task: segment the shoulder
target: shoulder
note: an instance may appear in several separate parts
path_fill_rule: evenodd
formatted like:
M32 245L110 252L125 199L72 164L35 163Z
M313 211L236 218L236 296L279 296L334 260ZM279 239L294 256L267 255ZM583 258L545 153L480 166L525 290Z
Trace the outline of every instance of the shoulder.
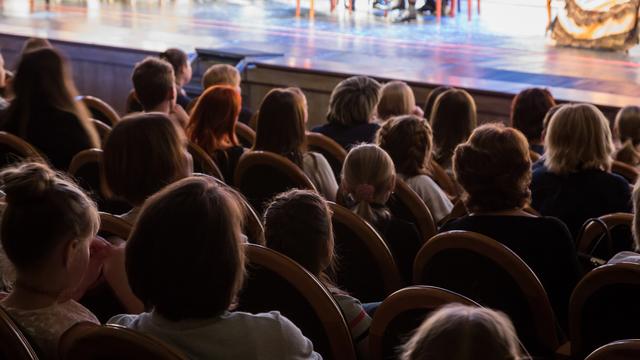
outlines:
M99 324L99 320L97 318L92 312L82 305L77 302L73 300L70 300L61 305L62 309L70 316L75 318L79 321L87 321Z
M329 123L327 123L315 127L310 131L323 134L329 130L333 127L333 125Z

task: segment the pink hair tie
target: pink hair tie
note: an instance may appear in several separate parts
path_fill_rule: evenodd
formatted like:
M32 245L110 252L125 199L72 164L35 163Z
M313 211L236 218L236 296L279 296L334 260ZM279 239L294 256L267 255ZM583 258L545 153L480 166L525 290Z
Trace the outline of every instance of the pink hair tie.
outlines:
M360 184L355 187L355 199L360 202L361 201L367 202L369 203L373 202L373 198L374 196L375 190L374 186L367 184Z

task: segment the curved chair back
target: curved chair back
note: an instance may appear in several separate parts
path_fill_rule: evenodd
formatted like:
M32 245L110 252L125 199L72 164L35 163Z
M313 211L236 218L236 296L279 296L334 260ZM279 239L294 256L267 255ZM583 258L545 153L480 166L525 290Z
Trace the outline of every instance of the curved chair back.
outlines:
M7 312L0 306L0 358L5 359L28 360L37 360L38 358L36 353L25 336Z
M125 105L125 113L127 114L144 111L144 110L138 99L134 89L131 89L127 97Z
M89 193L98 202L108 197L109 192L102 174L102 169L101 165L103 156L103 151L100 149L86 149L75 155L72 160L68 169L68 173L75 178L79 185Z
M339 264L335 278L338 286L363 302L371 302L380 301L401 287L402 281L397 265L389 248L374 228L350 210L334 203L329 203L332 213L332 223L334 232L335 248Z
M101 143L104 144L108 135L109 135L112 129L110 126L103 122L99 120L95 119L91 119L91 121L95 128L101 140Z
M440 186L443 191L453 198L457 198L460 194L457 185L454 181L440 165L434 160L429 162L430 174L433 180Z
M583 358L592 351L614 340L640 338L640 329L637 325L640 320L640 310L637 305L640 300L640 264L624 263L602 266L588 273L578 284L572 293L569 310L569 321L571 349L573 358Z
M599 348L589 355L585 360L631 360L640 359L640 339L631 339L629 340L623 340L610 343Z
M254 130L247 125L237 121L236 126L235 133L242 146L248 149L252 148L255 142L256 134Z
M108 104L102 100L96 97L90 96L80 96L79 98L89 110L92 116L91 117L104 123L112 127L120 120L120 117L116 111Z
M316 190L313 184L301 169L288 159L284 157L270 152L260 151L248 151L242 155L236 167L234 182L236 188L246 197L248 201L259 214L263 213L266 203L275 195L294 188Z
M82 322L73 326L62 335L59 344L59 354L61 360L103 360L112 359L129 360L146 359L169 360L187 360L186 356L173 347L151 336L116 325L108 325L102 326L87 322Z
M309 150L322 154L327 160L335 175L339 184L343 164L347 154L346 150L340 145L332 139L320 133L307 132L306 135L307 146Z
M555 317L545 290L532 270L512 251L497 241L477 233L462 231L451 231L437 235L425 244L416 257L414 265L414 283L442 287L468 297L482 305L503 311L511 318L521 340L532 355L539 356L548 356L554 353L559 344Z
M416 225L424 242L436 235L436 224L429 209L421 198L402 180L396 178L396 184L394 194L387 204L392 214L401 219Z
M314 343L314 349L326 359L336 359L355 360L356 356L348 326L336 302L324 286L312 275L293 260L273 250L257 245L247 244L245 248L248 261L248 276L244 287L239 297L239 303L238 310L256 313L277 310L299 327L304 335Z
M112 214L104 212L99 212L100 220L100 235L104 237L107 236L115 236L121 239L126 241L129 237L131 233L132 229L132 224L121 218Z
M386 298L376 310L369 332L369 341L372 360L394 360L398 358L398 349L410 338L412 334L432 312L447 304L456 303L472 306L479 306L477 303L459 294L441 288L428 286L414 286L399 290Z
M26 160L44 163L46 163L45 157L33 146L21 138L10 133L6 132L0 132L0 168L12 164Z
M577 240L577 250L582 253L587 254L592 254L600 258L607 260L614 256L618 252L633 249L633 239L631 234L631 230L633 219L633 214L627 213L615 213L602 216L598 218L599 222L588 221L582 233ZM611 239L607 238L611 234ZM612 242L608 244L609 239Z
M187 148L193 159L193 164L194 172L198 173L202 173L216 178L224 182L226 182L220 170L209 154L208 155L206 151L196 144L190 141L189 142ZM230 181L232 179L226 179Z
M636 168L632 166L622 162L614 160L611 166L611 172L619 175L623 177L628 180L631 185L635 184L638 178L639 172Z

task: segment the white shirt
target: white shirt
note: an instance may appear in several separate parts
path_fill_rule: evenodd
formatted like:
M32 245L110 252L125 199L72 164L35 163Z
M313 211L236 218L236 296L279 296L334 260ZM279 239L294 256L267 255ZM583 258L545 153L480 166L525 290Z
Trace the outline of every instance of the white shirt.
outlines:
M420 196L429 209L436 223L441 220L450 213L453 208L453 205L443 190L427 175L419 175L407 178L398 173L398 175L401 179L406 182L408 186Z
M313 152L305 152L303 159L303 170L315 186L318 191L318 193L324 196L327 201L335 201L338 188L338 185L334 174L326 158L321 154Z

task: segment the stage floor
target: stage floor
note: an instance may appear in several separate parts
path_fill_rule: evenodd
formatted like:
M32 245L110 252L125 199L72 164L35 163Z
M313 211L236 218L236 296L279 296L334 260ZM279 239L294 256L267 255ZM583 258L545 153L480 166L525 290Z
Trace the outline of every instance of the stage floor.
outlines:
M368 1L358 0L356 4L357 11L349 13L340 2L333 14L329 10L329 0L316 1L315 18L309 19L309 0L302 0L302 15L295 18L295 0L177 0L169 1L155 0L51 0L47 7L44 0L0 0L0 33L30 36L42 36L60 40L159 51L169 47L178 47L191 51L195 48L241 48L259 51L282 53L282 57L266 60L271 64L321 71L351 74L362 74L432 84L444 84L494 92L515 93L524 87L537 86L550 87L557 97L565 100L594 102L601 105L618 106L637 104L640 93L640 48L636 47L627 54L552 47L545 33L547 18L544 0L482 0L482 13L477 15L474 0L472 21L467 19L465 2L461 13L455 18L443 17L439 23L434 16L422 16L417 23L395 24L391 21L398 13L391 12L385 17L383 12L371 9ZM564 2L554 3L554 13Z

